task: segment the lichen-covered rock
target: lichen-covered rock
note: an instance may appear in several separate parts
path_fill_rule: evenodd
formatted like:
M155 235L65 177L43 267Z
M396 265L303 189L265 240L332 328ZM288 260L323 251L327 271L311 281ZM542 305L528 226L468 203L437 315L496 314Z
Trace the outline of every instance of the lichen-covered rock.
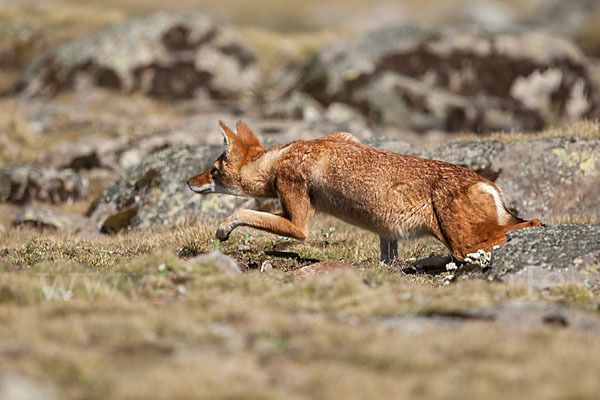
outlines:
M69 169L59 169L36 165L10 165L0 168L0 202L7 202L19 204L24 204L34 200L55 204L77 200L86 198L87 194L88 184L87 179L81 176L74 171Z
M393 72L385 71L375 78L368 84L357 90L353 96L355 102L367 105L367 111L370 117L377 122L399 126L406 126L417 131L425 131L439 129L451 132L458 131L473 130L484 120L486 112L490 105L453 94L446 90L441 90L419 80ZM484 121L494 130L494 121ZM510 114L504 118L510 120Z
M104 191L99 202L91 213L91 217L101 231L109 233L131 228L146 228L152 225L164 225L194 218L214 220L226 217L236 209L248 203L248 199L226 195L199 195L192 192L187 186L186 181L193 176L207 170L222 151L222 146L202 146L194 147L182 145L175 145L148 157L138 165L127 169L115 183Z
M600 219L600 139L571 138L557 138L518 142L507 145L502 152L497 153L492 159L491 168L499 172L496 183L503 189L508 206L525 219L538 218L543 220L563 221L567 219L582 217L594 220Z
M587 225L566 224L540 228L532 228L510 231L507 235L508 243L493 253L490 265L490 273L492 277L508 281L520 280L536 287L548 287L567 284L573 282L583 282L590 286L596 286L600 288L600 225L595 224Z
M598 19L600 16L600 3L596 0L571 0L567 2L560 0L546 0L539 3L539 6L534 9L531 16L525 20L527 24L560 33L573 38L580 47L588 54L595 56L600 56L600 37L598 27Z
M20 211L13 221L13 226L29 226L41 229L49 229L65 231L73 233L80 233L93 234L98 232L92 221L88 218L80 215L63 213L55 210L35 208L36 207L27 207Z
M587 62L577 47L565 39L536 31L515 31L495 33L477 30L407 26L392 26L334 43L323 49L308 70L300 85L301 90L311 95L324 104L343 102L359 107L372 121L419 130L476 131L541 129L549 120L573 120L589 114L594 109L593 88L589 80Z
M115 138L106 138L91 136L85 137L75 142L64 144L57 149L43 155L39 160L42 164L60 168L85 169L103 168L118 171L139 164L149 155L175 144L197 145L203 142L216 139L221 140L217 132L209 132L214 138L208 138L199 131L175 130L146 136L130 138L121 137ZM198 129L202 132L206 132L206 129Z
M161 98L188 98L200 96L216 99L235 99L252 87L257 76L254 54L242 41L231 32L223 29L208 16L193 12L161 12L147 17L130 20L70 42L47 52L27 66L22 75L20 86L27 95L53 95L61 91L88 85L131 92L135 91Z
M269 118L294 119L303 119L307 120L311 119L314 115L319 116L322 112L322 105L310 96L301 92L293 92L289 97L280 101L275 101L265 104L262 110L263 116Z

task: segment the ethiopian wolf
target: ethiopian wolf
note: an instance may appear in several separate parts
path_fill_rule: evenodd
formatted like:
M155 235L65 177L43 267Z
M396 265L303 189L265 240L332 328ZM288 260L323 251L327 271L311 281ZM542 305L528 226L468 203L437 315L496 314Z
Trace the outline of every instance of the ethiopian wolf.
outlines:
M337 132L318 139L265 148L250 129L240 121L235 133L219 121L220 130L224 138L225 148L210 170L191 178L187 183L191 190L201 194L222 193L260 198L276 198L280 200L283 212L278 215L252 210L239 210L221 223L216 233L217 239L226 240L237 226L246 226L301 240L307 237L310 217L317 211L328 213L347 222L378 234L381 241L382 260L388 262L397 256L396 240L431 234L440 241L459 259L479 250L489 251L506 243L506 232L513 229L542 226L538 219L525 221L513 215L506 207L502 193L494 183L466 168L444 162L393 153L365 145L349 133Z

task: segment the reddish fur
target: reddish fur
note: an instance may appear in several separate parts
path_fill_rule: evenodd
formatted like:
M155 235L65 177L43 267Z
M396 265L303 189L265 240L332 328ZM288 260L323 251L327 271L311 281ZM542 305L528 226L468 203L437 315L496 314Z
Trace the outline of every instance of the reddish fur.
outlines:
M229 159L219 158L214 165L219 171L218 184L230 190L238 190L251 197L264 198L280 198L283 210L282 216L249 210L238 211L219 226L217 236L224 240L236 226L247 226L302 240L307 237L309 220L316 210L325 212L392 240L429 233L442 241L456 257L462 259L468 254L480 250L491 251L494 246L506 244L505 234L508 230L542 225L538 219L523 222L502 209L508 223L500 224L493 196L476 185L482 182L498 190L494 183L465 168L448 163L392 153L361 144L351 134L338 132L316 140L294 142L290 144L264 149L256 137L247 126L239 121L236 134L222 126L229 141ZM190 179L189 187L196 188L216 181L208 171Z

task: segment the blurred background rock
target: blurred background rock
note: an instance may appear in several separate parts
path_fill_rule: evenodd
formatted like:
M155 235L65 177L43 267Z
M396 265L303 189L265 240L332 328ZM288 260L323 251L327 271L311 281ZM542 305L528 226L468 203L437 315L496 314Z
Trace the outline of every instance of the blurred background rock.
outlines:
M471 0L341 1L209 0L172 2L132 0L0 0L0 174L2 181L0 223L10 223L22 205L59 207L57 211L91 215L95 227L108 231L178 221L206 210L207 217L222 215L209 211L239 206L213 199L206 204L186 191L184 160L197 160L197 169L207 163L222 141L215 128L219 119L231 124L243 118L267 145L320 136L341 129L381 147L418 155L445 154L437 158L455 160L454 146L428 150L469 133L482 137L493 132L535 132L567 126L565 135L591 137L591 142L559 147L587 168L586 183L596 185L597 123L569 125L581 120L593 121L600 116L600 2L592 0L531 0L479 1ZM507 174L487 166L481 170L505 181ZM178 211L162 210L173 201ZM461 164L469 166L480 161L463 160ZM535 158L535 152L514 152ZM546 150L556 157L555 145Z

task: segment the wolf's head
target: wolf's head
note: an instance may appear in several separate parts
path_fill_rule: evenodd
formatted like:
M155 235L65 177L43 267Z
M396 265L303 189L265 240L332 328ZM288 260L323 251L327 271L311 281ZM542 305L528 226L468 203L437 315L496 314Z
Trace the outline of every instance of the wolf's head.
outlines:
M224 139L225 150L217 159L209 170L193 177L187 181L189 188L193 191L200 194L217 193L222 193L236 195L244 195L241 185L241 175L240 170L246 164L256 155L265 149L253 132L243 122L239 121L236 126L237 134L231 130L219 120L219 129Z

